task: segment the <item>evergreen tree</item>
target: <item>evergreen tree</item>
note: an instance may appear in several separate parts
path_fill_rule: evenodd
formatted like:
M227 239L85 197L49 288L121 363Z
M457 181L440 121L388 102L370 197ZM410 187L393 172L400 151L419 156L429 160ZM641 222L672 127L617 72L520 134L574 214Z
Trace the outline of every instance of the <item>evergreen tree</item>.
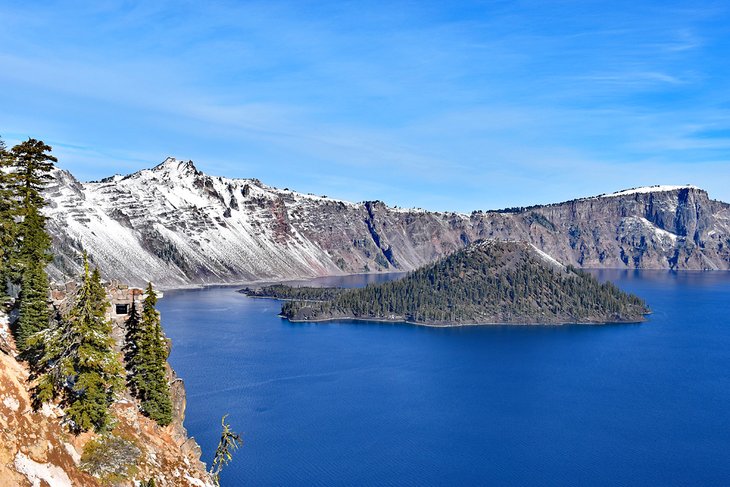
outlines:
M167 377L166 363L168 354L167 342L161 327L160 316L155 307L157 302L157 296L150 282L147 287L141 315L139 315L134 302L127 323L126 345L125 346L129 388L132 394L139 400L142 412L162 426L168 425L172 420L172 405Z
M142 342L144 334L141 326L141 318L136 301L133 301L131 307L128 318L125 323L126 332L125 337L125 344L123 348L125 364L127 371L127 382L130 392L134 397L138 397L139 393L136 384L142 380L135 377L134 372L138 369L143 357L140 352L139 345Z
M47 327L50 319L50 312L48 296L49 292L49 282L45 267L51 259L49 251L50 245L50 238L44 228L44 219L36 208L31 208L30 213L25 218L20 228L22 238L21 245L17 252L21 263L20 292L18 297L19 311L19 318L15 329L16 343L19 351L25 354L27 359L31 354L26 342L29 336Z
M6 296L7 281L9 276L9 265L10 257L15 247L17 228L15 218L17 211L17 202L15 188L13 184L13 177L12 170L13 162L11 154L6 148L4 141L0 138L0 296Z
M53 259L50 253L51 240L45 229L45 218L40 212L45 203L41 192L46 182L51 179L50 172L57 159L50 154L51 147L36 139L30 139L13 147L10 152L3 151L13 170L6 178L5 191L9 197L9 213L13 222L10 226L12 234L3 252L5 263L3 270L7 281L20 285L21 292L18 297L20 314L15 331L18 348L23 353L28 354L27 337L47 327L49 319L48 296L48 278L45 271L45 265ZM20 220L16 225L15 221L16 217Z
M53 149L43 142L35 139L29 139L13 147L11 153L20 191L20 195L26 215L31 208L39 209L44 206L45 202L41 193L46 183L52 179L50 173L53 168L53 163L58 162L56 158L49 153Z
M16 326L16 344L18 349L25 358L32 362L37 351L29 349L28 338L32 335L48 327L51 316L48 295L49 284L47 275L45 271L45 262L36 260L29 263L24 270L21 281L21 289L19 297L19 317Z
M97 269L90 273L87 258L84 253L84 271L81 285L72 308L68 315L51 328L35 334L29 338L29 346L40 346L43 351L36 365L37 384L33 390L34 405L38 407L44 402L60 398L73 432L77 433L89 430L102 431L109 425L111 417L109 411L115 395L123 387L121 362L114 348L111 323L105 317L108 301Z

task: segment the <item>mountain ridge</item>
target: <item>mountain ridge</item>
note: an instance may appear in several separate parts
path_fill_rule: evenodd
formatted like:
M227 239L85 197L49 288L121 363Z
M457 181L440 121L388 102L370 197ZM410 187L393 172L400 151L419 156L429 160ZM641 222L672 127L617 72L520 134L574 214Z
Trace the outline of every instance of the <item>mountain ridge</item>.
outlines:
M124 176L117 175L94 182L80 183L68 171L56 170L53 183L46 189L48 225L58 256L50 268L52 278L61 281L77 272L82 248L112 278L122 278L137 284L149 279L164 287L289 279L368 272L409 271L480 239L525 240L557 261L582 267L680 269L730 269L730 204L710 199L706 191L691 185L632 188L613 193L543 205L496 210L478 210L469 214L389 207L381 201L351 202L271 187L254 178L229 178L205 175L190 161L168 158L156 166Z

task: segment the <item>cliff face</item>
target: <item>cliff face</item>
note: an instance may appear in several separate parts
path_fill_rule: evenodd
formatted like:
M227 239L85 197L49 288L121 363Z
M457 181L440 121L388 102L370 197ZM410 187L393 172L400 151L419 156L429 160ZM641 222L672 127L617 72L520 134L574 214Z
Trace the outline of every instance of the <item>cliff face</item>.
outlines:
M646 188L513 211L475 212L470 215L391 208L380 202L353 203L268 187L256 179L230 179L205 175L188 162L169 159L153 169L90 183L79 183L68 173L57 170L55 183L47 189L49 225L57 257L50 272L57 281L78 273L78 251L86 249L108 278L121 278L138 285L149 280L164 286L295 278L352 273L412 270L460 248L477 239L526 240L561 261L585 267L695 269L730 269L730 205L710 200L706 192L691 186Z
M28 369L14 358L15 350L12 338L8 332L7 316L0 313L0 341L3 345L0 355L0 477L3 485L40 487L45 486L62 487L103 485L97 479L81 469L83 452L89 443L100 440L100 436L93 433L85 433L74 437L61 425L62 411L54 406L46 405L39 411L33 412L28 391ZM172 425L162 428L139 413L137 407L129 397L122 398L111 407L117 422L112 433L116 439L122 437L133 455L134 478L145 480L154 478L157 486L213 486L200 459L200 451L193 439L189 439L182 425L185 400L181 382L175 382L172 389L176 416ZM113 485L133 486L132 480L121 480ZM108 468L113 468L121 462L113 457Z
M621 192L611 195L540 207L515 215L525 224L534 219L526 228L526 238L559 260L590 268L730 269L730 222L727 205L710 200L706 192L695 187L660 187Z

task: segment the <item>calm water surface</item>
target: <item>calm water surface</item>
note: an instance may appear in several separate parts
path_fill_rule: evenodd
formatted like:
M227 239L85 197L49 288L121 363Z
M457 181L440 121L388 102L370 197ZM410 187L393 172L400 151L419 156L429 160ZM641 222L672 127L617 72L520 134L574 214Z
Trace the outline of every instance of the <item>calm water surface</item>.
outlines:
M647 323L636 325L529 327L501 326L446 329L367 323L291 324L277 317L279 301L247 298L229 287L167 292L159 304L166 332L173 340L171 363L186 383L188 393L187 428L203 447L205 461L210 462L220 431L220 417L227 412L233 428L242 433L246 442L222 477L223 485L276 486L359 485L429 486L434 485L730 485L730 273L602 271L597 275L645 298L654 312ZM359 276L324 283L358 285L373 277Z

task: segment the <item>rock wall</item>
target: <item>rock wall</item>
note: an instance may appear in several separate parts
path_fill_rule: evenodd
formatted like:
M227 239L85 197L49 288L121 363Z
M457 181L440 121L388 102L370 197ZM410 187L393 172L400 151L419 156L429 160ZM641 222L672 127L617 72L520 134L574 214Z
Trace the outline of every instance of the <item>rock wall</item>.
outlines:
M730 269L730 211L727 204L711 200L705 191L691 186L644 188L549 205L500 211L477 211L469 215L393 208L377 201L353 203L272 188L254 179L230 179L205 175L188 162L169 159L152 169L91 183L79 183L69 173L57 171L55 182L46 190L48 223L57 256L50 270L56 281L78 274L81 250L85 248L107 278L120 278L140 286L149 280L166 287L189 285L300 278L363 272L405 271L417 268L480 238L527 241L561 261L583 267L685 269Z

